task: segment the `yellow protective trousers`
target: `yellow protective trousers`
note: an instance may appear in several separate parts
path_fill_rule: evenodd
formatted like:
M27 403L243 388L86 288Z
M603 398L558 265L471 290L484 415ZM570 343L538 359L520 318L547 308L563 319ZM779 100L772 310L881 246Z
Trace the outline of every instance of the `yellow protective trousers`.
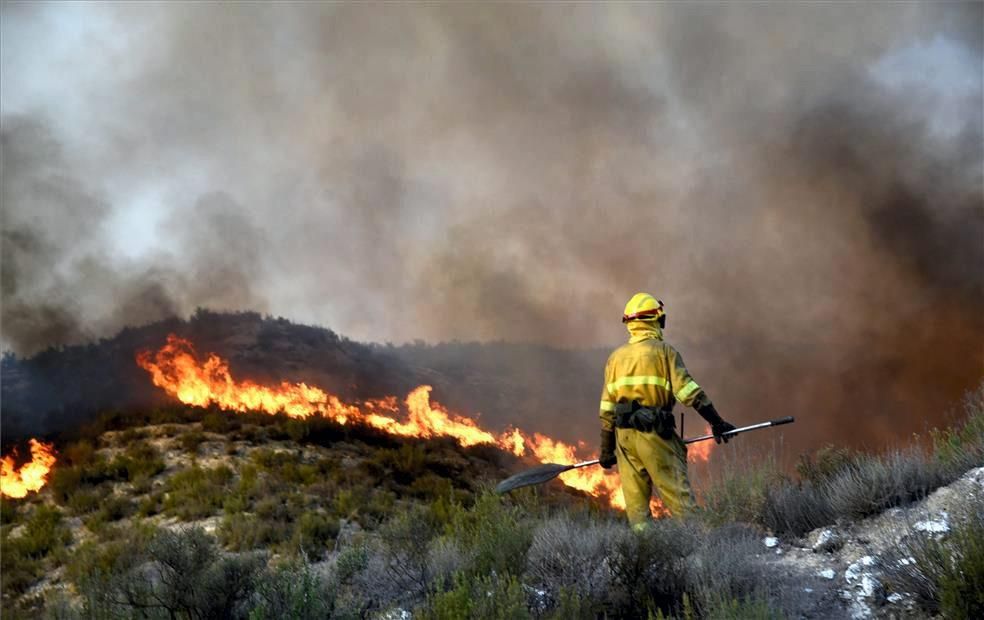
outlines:
M666 440L651 432L644 432L629 428L616 428L617 446L615 452L628 519L633 528L645 528L652 522L650 500L654 486L661 500L672 516L681 517L692 512L695 505L688 478L686 454L686 446L676 434L671 440Z

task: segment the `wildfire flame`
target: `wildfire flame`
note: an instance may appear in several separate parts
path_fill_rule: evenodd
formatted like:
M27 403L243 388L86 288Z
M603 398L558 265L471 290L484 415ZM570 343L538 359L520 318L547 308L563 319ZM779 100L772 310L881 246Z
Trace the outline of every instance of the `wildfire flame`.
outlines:
M14 458L8 455L0 460L0 495L15 498L24 498L28 493L38 491L45 485L49 473L56 460L51 445L42 443L33 438L29 441L32 460L16 469Z
M516 428L497 434L482 428L472 419L450 412L438 403L430 400L431 385L420 385L404 398L405 414L395 396L349 404L317 387L301 383L282 382L276 387L263 386L249 380L236 381L231 376L227 362L212 353L201 363L191 342L171 333L162 349L155 352L143 351L137 354L136 363L150 373L154 384L186 404L197 406L215 405L222 409L236 412L259 411L274 414L282 412L291 417L302 418L320 414L341 424L360 423L396 435L421 438L451 437L463 446L491 444L518 456L531 455L543 463L572 464L586 459L578 456L575 447L539 433L530 435ZM559 478L568 486L605 499L614 507L625 508L617 474L598 468L583 468L567 472ZM706 460L711 446L707 445L698 450L690 449L688 461ZM652 504L654 514L661 516L669 513L655 497Z

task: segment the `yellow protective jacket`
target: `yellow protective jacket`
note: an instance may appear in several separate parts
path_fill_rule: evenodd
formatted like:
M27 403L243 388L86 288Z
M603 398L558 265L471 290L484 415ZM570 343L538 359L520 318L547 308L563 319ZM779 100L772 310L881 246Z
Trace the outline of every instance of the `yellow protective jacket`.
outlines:
M652 321L630 321L627 325L630 335L629 342L615 350L609 357L605 371L605 384L602 390L600 406L600 416L603 429L611 431L614 427L614 412L616 403L637 400L643 405L651 408L669 410L677 400L688 407L709 403L707 396L689 374L679 353L670 345L663 341L660 328Z

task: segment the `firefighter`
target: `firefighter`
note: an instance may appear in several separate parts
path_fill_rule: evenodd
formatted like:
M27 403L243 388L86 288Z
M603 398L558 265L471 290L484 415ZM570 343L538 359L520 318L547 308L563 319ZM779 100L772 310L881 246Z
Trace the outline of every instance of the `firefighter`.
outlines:
M643 529L653 522L649 504L653 485L672 516L683 516L693 510L694 502L687 475L686 447L676 430L672 408L677 401L694 408L710 424L716 442L729 441L723 434L736 428L721 418L703 389L690 376L679 353L662 338L666 318L663 303L649 294L637 293L626 304L622 320L630 335L628 343L615 350L608 359L600 403L601 433L600 464L608 470L617 463L629 521L633 528Z

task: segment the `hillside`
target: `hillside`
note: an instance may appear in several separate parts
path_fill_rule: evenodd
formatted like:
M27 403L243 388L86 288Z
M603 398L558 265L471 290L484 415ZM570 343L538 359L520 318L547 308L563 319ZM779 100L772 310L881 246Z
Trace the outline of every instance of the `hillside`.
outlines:
M956 427L932 433L930 451L915 448L875 455L831 447L801 460L796 478L782 475L770 462L749 463L739 451L730 453L726 475L699 491L702 509L692 520L663 519L646 533L632 533L616 511L557 482L501 498L487 492L491 484L525 465L513 456L487 446L463 448L451 441L395 438L358 425L343 426L323 418L298 419L173 406L148 411L104 414L72 441L57 445L60 461L42 492L2 503L3 617L352 618L609 618L658 616L724 618L980 617L984 557L984 391L967 400L966 419Z
M308 561L322 561L331 552L379 527L395 515L424 512L449 518L518 466L518 458L490 447L463 448L451 440L417 440L392 437L365 427L344 427L322 419L300 421L262 414L244 415L171 406L146 413L106 414L81 431L82 437L61 447L60 460L43 492L20 500L3 497L3 585L4 617L33 609L61 593L78 602L90 579L97 579L100 568L110 570L122 550L113 545L154 530L184 532L197 528L216 539L225 550L240 553L260 551L272 562L301 553ZM603 511L602 505L558 484L538 496L552 505L572 505L575 497Z
M217 313L199 309L189 320L172 319L122 331L115 337L87 345L53 348L26 359L7 355L2 360L0 388L5 443L75 429L101 411L148 409L174 402L151 383L147 373L134 362L137 352L161 347L172 333L192 341L200 353L214 353L228 361L234 377L275 384L285 380L312 384L349 401L393 395L401 397L420 384L433 385L440 401L450 408L486 420L500 429L512 424L572 442L596 434L594 414L598 388L594 381L604 363L606 351L571 351L540 346L499 343L388 346L357 343L324 328L301 325L255 313ZM541 378L550 376L549 391Z

